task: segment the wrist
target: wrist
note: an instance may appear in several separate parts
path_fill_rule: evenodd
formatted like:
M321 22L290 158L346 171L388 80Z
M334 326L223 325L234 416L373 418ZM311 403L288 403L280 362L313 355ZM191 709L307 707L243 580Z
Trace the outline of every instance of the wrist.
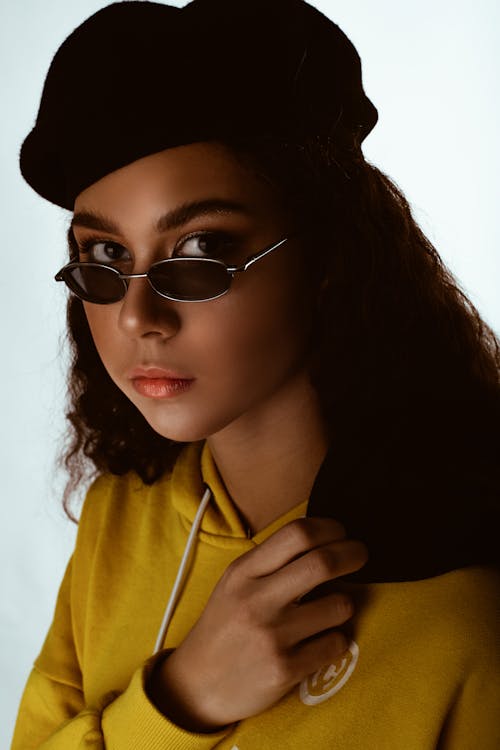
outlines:
M163 658L158 659L154 664L145 685L146 692L150 700L163 715L181 728L194 733L216 733L230 727L230 724L222 726L212 723L197 713L190 697L181 694L180 683L173 668L173 661L170 659L173 649L163 654Z

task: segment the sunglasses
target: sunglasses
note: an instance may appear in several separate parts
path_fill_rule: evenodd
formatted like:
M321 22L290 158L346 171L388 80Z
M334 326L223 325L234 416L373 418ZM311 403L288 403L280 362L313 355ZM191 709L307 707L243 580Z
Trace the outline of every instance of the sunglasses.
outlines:
M54 277L56 281L64 281L69 289L82 300L96 304L110 304L123 299L128 288L128 280L132 278L147 278L153 290L163 297L175 301L206 301L218 298L228 292L235 273L246 271L251 265L282 245L297 234L297 232L247 258L242 266L229 266L220 260L208 258L169 258L152 264L147 273L137 274L123 274L116 268L99 263L87 262L71 262L63 267Z

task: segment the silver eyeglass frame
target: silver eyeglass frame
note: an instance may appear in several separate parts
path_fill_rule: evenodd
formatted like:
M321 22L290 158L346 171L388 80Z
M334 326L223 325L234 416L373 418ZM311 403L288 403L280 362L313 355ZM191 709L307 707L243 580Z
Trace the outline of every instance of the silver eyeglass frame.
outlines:
M177 258L169 258L158 261L152 264L147 272L138 274L124 274L112 266L108 266L101 263L70 262L60 269L54 277L55 281L65 281L64 276L64 272L73 268L85 266L95 266L108 269L118 276L123 282L124 293L119 299L108 302L94 302L90 304L113 304L123 299L128 289L128 285L127 280L134 278L147 278L153 290L160 296L173 301L186 302L204 302L219 298L225 294L230 290L231 283L236 273L245 271L256 262L291 239L297 236L300 232L295 232L257 253L250 256L244 261L243 265L237 266L229 266L221 260L212 258L197 258L193 257ZM186 262L194 260L198 262L215 263L224 267L229 279L227 289L215 296L198 300L191 300L181 299L159 292L154 286L149 276L151 269L156 266L174 261L182 261ZM79 296L75 291L68 287L75 296Z

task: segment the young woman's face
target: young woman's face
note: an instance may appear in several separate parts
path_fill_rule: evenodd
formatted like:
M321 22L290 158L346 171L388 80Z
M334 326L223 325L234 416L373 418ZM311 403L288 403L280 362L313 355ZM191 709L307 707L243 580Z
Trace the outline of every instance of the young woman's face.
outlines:
M163 436L183 443L203 439L260 410L306 366L305 354L311 329L315 300L314 291L307 282L299 238L292 239L251 266L247 271L236 274L226 295L204 302L171 301L155 293L146 278L130 279L127 293L121 301L106 305L83 303L98 353L113 381L136 406L154 430ZM74 204L73 231L80 248L84 241L96 241L86 252L80 252L80 260L100 262L123 260L125 273L145 273L153 263L174 255L204 257L219 251L219 257L228 264L241 265L247 257L288 236L293 229L274 189L219 144L206 142L186 145L150 155L105 176L78 195ZM136 367L165 368L195 380L187 390L170 397L147 395L130 376ZM160 217L184 205L210 199L238 202L244 210L194 215L180 226L155 228ZM201 231L221 232L220 245L204 244L202 238L185 240L186 236ZM113 223L115 231L89 228L88 214L98 215Z

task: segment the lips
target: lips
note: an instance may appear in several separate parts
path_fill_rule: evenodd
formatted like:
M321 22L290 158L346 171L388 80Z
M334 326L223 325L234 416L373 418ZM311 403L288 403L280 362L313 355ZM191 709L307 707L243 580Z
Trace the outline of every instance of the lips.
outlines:
M159 367L146 367L140 366L133 369L128 375L129 379L143 378L152 379L158 378L159 379L184 380L193 380L194 378L190 376L176 372L172 370Z
M133 369L129 374L133 389L140 394L150 399L158 400L169 399L178 397L183 393L190 389L195 379L188 376L166 368L154 366L140 366Z

